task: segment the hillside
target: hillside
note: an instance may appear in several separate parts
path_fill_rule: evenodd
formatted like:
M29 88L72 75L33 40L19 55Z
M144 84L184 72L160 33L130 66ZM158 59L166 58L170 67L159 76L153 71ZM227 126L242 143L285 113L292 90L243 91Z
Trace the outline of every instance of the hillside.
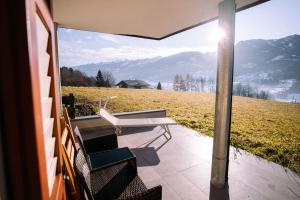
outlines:
M242 76L246 77L249 76L255 79L255 75L262 79L268 80L272 80L273 83L279 83L281 80L294 79L300 80L300 35L293 35L287 37L275 40L253 40L243 41L238 43L235 48L236 55L235 56L235 76L238 77Z
M300 104L293 104L274 102L275 101L262 100L240 97L234 97L233 100L232 126L231 131L232 132L231 141L232 145L246 150L257 155L287 167L300 173ZM207 135L212 136L213 132L214 114L214 107L215 95L208 93L193 93L146 89L142 90L130 89L106 88L62 87L63 96L69 93L74 93L75 96L84 96L90 99L102 98L109 96L118 96L118 98L110 101L107 108L112 112L120 112L140 110L163 108L167 110L167 114L181 124Z
M235 84L240 83L245 85L250 84L253 89L257 91L263 90L268 92L273 100L284 101L290 101L295 100L300 101L300 91L299 87L300 75L300 35L292 35L279 39L265 40L259 39L243 41L237 43L235 47L235 56L234 79ZM169 56L135 60L129 60L89 64L78 66L73 66L73 68L82 71L91 76L95 76L98 70L110 71L115 77L117 81L128 79L140 79L148 82L154 86L160 81L164 89L172 89L172 83L176 74L184 75L189 74L196 78L205 77L206 80L211 80L215 83L217 64L216 53L187 52L183 52Z
M300 35L293 35L284 38L271 40L262 40L262 39L242 41L236 44L235 49L235 79L238 80L251 82L258 79L267 81L268 79L270 84L276 84L283 80L295 79L300 80ZM147 59L97 63L77 66L72 67L80 70L94 77L99 69L112 72L115 76L117 80L128 79L142 79L148 81L154 81L171 82L176 74L192 74L196 76L216 77L216 53L186 52L181 53L165 57L158 57Z

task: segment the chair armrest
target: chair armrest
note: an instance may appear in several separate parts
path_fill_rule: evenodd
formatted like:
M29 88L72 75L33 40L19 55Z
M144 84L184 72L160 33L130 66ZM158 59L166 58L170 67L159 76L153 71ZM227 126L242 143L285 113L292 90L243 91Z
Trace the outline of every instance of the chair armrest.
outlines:
M162 198L162 187L163 186L159 185L152 188L146 190L146 191L139 193L136 194L126 198L118 199L121 200L152 200L161 200Z

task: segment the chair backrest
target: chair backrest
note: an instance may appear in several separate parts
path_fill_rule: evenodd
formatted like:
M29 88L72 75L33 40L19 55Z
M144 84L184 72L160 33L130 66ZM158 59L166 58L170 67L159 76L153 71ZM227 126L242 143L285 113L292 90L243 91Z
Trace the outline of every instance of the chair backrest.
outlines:
M112 115L104 109L102 108L101 108L99 113L101 117L111 124L115 126L117 126L119 123L118 124L119 120L119 119Z
M82 150L80 149L78 149L75 159L75 169L78 176L79 185L81 186L81 194L87 194L88 198L88 199L93 200L92 191L90 175L90 168L87 161L85 156Z
M64 117L61 117L62 132L61 141L62 151L63 163L65 168L65 172L68 177L68 184L72 193L72 195L76 195L78 192L76 186L76 175L74 169L74 164L76 149L74 137L74 135L72 134L70 126L66 123Z
M85 149L84 142L81 135L79 128L76 126L74 130L75 138L75 143L79 145L79 147L83 152L84 156L87 157L88 155ZM90 164L90 162L87 163Z

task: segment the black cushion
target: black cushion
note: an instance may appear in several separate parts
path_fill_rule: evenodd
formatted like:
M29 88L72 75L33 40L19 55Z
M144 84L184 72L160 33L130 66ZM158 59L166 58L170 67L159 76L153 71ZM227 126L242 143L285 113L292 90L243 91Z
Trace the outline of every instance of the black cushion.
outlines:
M100 127L94 127L92 128L80 128L80 130L81 134L85 136L85 139L83 140L83 144L85 148L86 153L89 154L95 152L103 151L111 149L115 149L118 148L118 143L117 136L113 129L104 129Z

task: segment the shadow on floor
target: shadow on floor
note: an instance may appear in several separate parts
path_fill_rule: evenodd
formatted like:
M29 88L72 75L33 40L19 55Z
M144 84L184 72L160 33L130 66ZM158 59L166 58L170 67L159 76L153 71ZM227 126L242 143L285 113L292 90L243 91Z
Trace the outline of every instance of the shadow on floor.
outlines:
M140 145L139 147L135 148L131 148L131 149L136 156L137 158L137 164L139 167L144 166L151 166L158 165L160 162L160 160L158 156L157 151L163 147L171 138L167 137L164 133ZM165 141L155 148L156 147L150 147L150 145L154 143L156 141L162 137L166 138L165 139Z
M164 137L166 139L165 142L164 142L158 146L157 146L155 150L157 151L163 147L171 138L172 137L168 137L166 136L166 132L163 133L156 137L138 146L141 147L148 147L156 141L161 137Z
M147 166L154 166L159 164L160 162L160 160L154 147L143 147L141 148L131 148L131 151L136 155L137 159L137 165L138 167Z
M122 128L122 134L120 135L127 135L139 133L146 133L152 131L154 131L152 130L156 127L155 126L153 127L138 127Z

